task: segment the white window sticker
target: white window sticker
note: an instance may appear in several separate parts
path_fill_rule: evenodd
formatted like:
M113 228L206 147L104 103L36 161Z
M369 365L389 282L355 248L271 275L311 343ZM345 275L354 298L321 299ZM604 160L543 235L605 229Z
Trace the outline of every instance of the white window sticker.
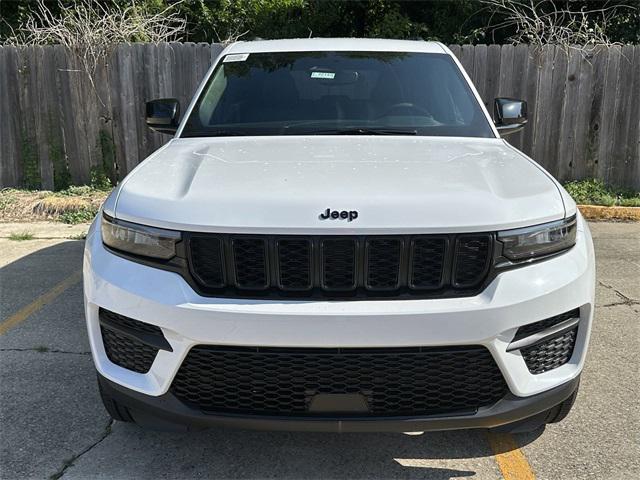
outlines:
M311 78L326 79L334 79L335 77L335 73L333 72L320 72L316 71L311 73Z
M223 63L234 62L239 62L246 61L249 56L248 52L247 54L231 54L224 57Z

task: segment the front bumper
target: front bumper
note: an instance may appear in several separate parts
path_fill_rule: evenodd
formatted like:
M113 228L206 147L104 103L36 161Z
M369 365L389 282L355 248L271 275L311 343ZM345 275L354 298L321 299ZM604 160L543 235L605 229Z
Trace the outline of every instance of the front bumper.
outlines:
M416 300L329 301L261 300L200 297L178 274L138 264L114 255L103 247L98 229L92 228L87 238L84 263L85 312L94 361L99 374L116 385L149 397L165 399L174 377L188 352L195 345L267 346L272 347L392 347L427 346L483 345L491 352L513 396L536 398L540 393L552 391L578 378L584 363L593 315L595 271L592 241L586 223L579 218L576 246L564 254L521 268L503 272L479 295L463 298ZM580 319L575 347L569 361L557 368L535 376L530 373L519 351L506 351L519 326L551 317L579 307ZM159 351L148 373L137 373L114 364L107 358L101 336L98 315L99 307L160 327L173 351ZM502 401L491 408L501 409Z
M453 416L408 417L379 417L374 419L341 417L337 418L326 417L301 419L297 418L269 416L207 415L188 407L169 392L157 397L153 397L135 392L99 376L98 380L103 392L126 408L135 421L143 426L170 430L207 428L212 427L228 427L261 430L307 431L344 433L351 432L405 432L449 430L479 428L497 428L515 423L533 417L557 405L571 396L578 389L580 378L578 377L548 391L524 398L510 394L489 408L481 408L475 415Z

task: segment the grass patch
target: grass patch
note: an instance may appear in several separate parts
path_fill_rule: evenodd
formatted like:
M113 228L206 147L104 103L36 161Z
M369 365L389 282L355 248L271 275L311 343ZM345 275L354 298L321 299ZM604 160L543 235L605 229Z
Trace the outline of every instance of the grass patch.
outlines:
M74 224L92 221L110 191L87 186L72 186L64 190L56 192L33 190L6 189L0 190L0 212L1 220L11 222L20 221L24 222L48 220L57 221L70 224Z
M58 220L64 223L71 224L90 223L96 215L99 209L87 208L79 210L63 212L58 216Z
M633 190L608 186L600 180L590 179L591 180L572 181L565 184L564 187L578 204L589 205L615 206L640 207L640 192L634 192Z
M25 231L23 232L15 232L10 234L9 239L9 240L16 241L23 241L30 240L34 239L34 235L30 232Z

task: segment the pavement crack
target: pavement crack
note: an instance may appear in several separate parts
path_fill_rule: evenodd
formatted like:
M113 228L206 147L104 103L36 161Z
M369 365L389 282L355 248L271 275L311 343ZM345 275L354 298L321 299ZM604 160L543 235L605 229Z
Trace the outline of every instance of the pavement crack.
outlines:
M621 302L615 302L604 305L601 307L608 307L620 305L626 305L631 306L636 305L640 305L640 301L631 298L627 296L612 286L605 283L601 281L598 281L599 285L605 288L612 290L617 296L621 298Z
M107 438L111 434L114 421L111 417L110 419L101 435L97 440L85 448L77 454L74 455L70 458L64 461L60 469L54 473L48 478L51 480L58 480L65 474L67 469L74 465L76 461L89 452Z
M55 349L50 349L47 347L34 347L32 348L0 348L0 352L27 352L50 353L68 354L75 355L89 355L92 353L88 351L86 352L70 351Z

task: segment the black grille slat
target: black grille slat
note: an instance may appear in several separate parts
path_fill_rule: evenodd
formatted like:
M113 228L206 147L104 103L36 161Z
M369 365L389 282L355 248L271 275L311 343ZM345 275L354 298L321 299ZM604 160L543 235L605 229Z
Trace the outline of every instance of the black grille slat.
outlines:
M198 260L191 267L194 274L201 282L213 288L220 288L224 286L225 282L223 252L223 243L219 237L213 236L191 236L190 241L191 257Z
M462 235L457 238L455 256L455 264L453 276L453 285L459 287L472 287L479 284L485 276L489 265L491 241L490 235Z
M521 349L522 356L530 372L535 375L540 374L559 367L567 363L572 356L575 344L578 326L570 330L552 337L540 343Z
M285 290L309 290L312 286L312 245L310 240L306 239L282 239L277 242L278 267L279 277L278 279L280 287Z
M462 296L477 293L488 275L491 263L494 238L493 234L349 236L319 236L249 235L186 233L185 238L187 264L191 274L187 279L200 294L227 297L261 297L269 296L299 298L393 298Z
M441 287L443 279L445 257L446 239L442 238L419 238L412 241L411 252L410 287L416 289L436 289Z
M356 287L356 266L357 244L355 239L331 239L321 241L322 259L322 287L328 290L335 290L339 291L352 290Z
M259 238L234 238L232 241L236 283L239 288L260 290L268 287L268 282L266 240Z
M107 321L117 327L120 327L136 333L149 334L163 337L162 331L160 327L136 320L102 308L99 308L99 317L101 321Z
M318 414L309 411L309 406L315 394L360 394L366 399L369 411L356 414L363 416L384 416L425 415L460 412L473 412L480 407L493 405L509 391L489 351L485 347L474 346L443 349L427 347L394 349L376 348L358 349L282 348L195 346L187 355L172 384L171 391L179 400L208 414L226 413L298 416L312 416Z
M399 287L402 249L402 241L399 239L387 238L369 239L366 244L366 288L373 290L394 290Z
M580 314L579 309L574 309L574 310L539 321L519 327L512 341L516 341L529 336L543 331L566 320L573 318L579 318Z

